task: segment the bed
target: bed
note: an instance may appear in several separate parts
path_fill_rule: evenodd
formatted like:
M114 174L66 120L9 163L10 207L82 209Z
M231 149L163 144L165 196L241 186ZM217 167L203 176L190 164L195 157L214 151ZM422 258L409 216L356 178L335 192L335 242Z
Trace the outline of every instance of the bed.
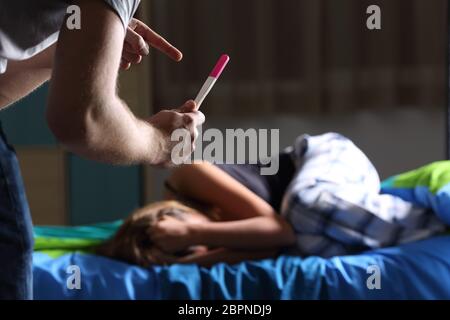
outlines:
M339 256L327 259L312 256L305 258L294 256L282 255L275 259L242 262L234 265L220 263L210 268L203 268L194 264L188 265L154 266L142 268L92 254L94 247L112 236L123 222L119 220L109 223L72 227L35 227L34 278L34 293L36 299L254 299L450 299L450 236L447 230L441 231L438 236L393 247L379 249L348 256ZM439 161L414 170L391 177L383 182L381 192L396 195L410 202L432 210L446 225L450 226L450 161ZM428 219L417 223L427 223ZM74 283L75 275L79 281Z
M233 265L220 263L208 269L193 265L156 266L148 268L142 268L91 254L87 248L109 237L120 224L120 220L110 223L77 227L35 227L37 250L34 254L34 299L177 299L302 299L450 299L450 236L441 236L400 246L366 252L358 255L338 257L327 259L316 257L303 258L283 255L277 258L258 261L248 261ZM68 268L75 265L80 268L80 289L70 289L67 283L72 273ZM373 266L379 266L379 286L375 288L367 284L375 273Z

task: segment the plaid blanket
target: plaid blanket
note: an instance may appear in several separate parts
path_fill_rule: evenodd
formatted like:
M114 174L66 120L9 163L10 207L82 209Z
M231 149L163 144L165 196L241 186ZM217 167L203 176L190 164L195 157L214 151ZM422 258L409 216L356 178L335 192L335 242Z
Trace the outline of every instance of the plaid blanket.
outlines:
M380 181L377 171L363 152L344 136L334 133L329 133L318 136L303 135L299 137L290 151L297 168L295 176L283 197L281 213L292 225L297 235L296 247L289 250L293 253L303 255L316 255L326 257L355 253L364 250L395 245L425 238L445 230L445 226L431 209L419 207L396 196L387 194L380 194Z

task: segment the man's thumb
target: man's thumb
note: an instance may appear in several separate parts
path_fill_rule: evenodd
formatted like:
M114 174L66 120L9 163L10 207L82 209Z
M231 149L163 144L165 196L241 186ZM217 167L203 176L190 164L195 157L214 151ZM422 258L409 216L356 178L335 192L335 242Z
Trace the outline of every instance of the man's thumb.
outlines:
M196 111L196 105L195 101L191 100L188 100L183 106L179 108L179 111L182 113L187 113L191 112Z

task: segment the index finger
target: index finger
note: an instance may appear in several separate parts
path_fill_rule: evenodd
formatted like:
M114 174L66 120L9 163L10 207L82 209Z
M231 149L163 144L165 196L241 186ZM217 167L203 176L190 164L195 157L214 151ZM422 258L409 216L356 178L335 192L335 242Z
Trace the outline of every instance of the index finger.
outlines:
M195 125L195 126L202 125L205 121L205 115L200 111L191 111L193 112L186 113L184 113L189 115L193 118Z
M145 24L138 20L135 21L136 25L134 31L141 35L144 39L147 42L153 47L160 51L164 53L171 58L176 61L180 61L183 56L181 52L161 36L157 33L151 29Z

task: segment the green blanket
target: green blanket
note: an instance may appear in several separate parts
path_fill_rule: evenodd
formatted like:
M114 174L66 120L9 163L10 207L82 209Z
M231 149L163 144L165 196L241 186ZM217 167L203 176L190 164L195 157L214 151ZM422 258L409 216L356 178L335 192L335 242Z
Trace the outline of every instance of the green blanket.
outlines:
M35 239L34 251L45 253L50 256L55 258L68 253L77 252L83 252L87 253L91 252L94 247L108 239L115 233L122 223L122 219L108 223L100 223L91 225L71 227L73 226L38 226L34 227L34 241Z

